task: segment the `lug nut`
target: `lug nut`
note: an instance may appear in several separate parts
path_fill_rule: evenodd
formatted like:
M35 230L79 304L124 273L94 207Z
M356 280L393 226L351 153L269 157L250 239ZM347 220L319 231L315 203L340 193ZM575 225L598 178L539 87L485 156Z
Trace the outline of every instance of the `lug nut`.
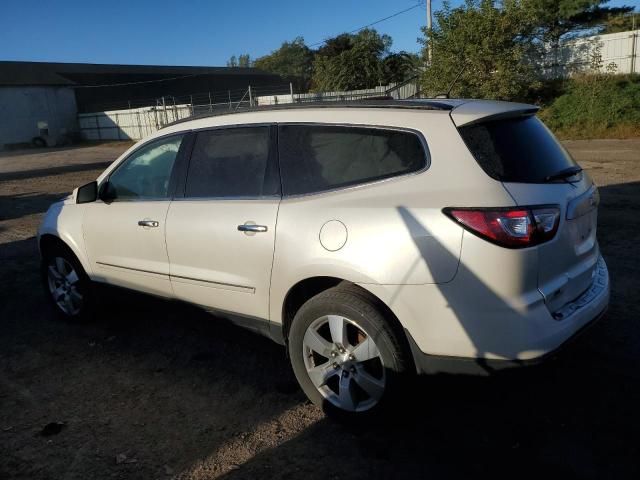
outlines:
M355 358L353 354L350 354L349 356L349 360L355 360Z
M338 369L339 367L340 366L336 363L333 363L333 367L334 369Z

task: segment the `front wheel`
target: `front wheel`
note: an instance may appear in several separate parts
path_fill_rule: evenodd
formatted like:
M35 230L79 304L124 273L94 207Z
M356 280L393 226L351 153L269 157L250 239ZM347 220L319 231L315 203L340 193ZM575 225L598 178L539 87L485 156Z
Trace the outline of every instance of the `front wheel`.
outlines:
M76 257L67 249L60 246L51 249L42 259L41 270L45 292L58 315L65 319L78 321L85 320L88 316L92 306L92 300L90 280Z
M319 294L305 303L295 315L289 337L289 353L294 372L304 392L312 402L324 408L327 413L346 417L357 418L382 409L399 393L401 379L407 370L407 355L399 334L382 312L369 298L357 292L339 287L335 287Z

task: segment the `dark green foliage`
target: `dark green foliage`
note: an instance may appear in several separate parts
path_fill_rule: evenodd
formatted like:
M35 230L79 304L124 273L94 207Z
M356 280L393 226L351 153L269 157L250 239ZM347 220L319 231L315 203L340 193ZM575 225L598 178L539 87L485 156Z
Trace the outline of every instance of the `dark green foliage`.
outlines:
M278 74L294 82L297 90L305 90L309 88L312 76L314 52L307 47L302 37L298 37L290 42L283 42L282 46L268 55L256 59L254 63L255 67L269 72Z
M442 10L435 13L436 23L431 32L425 31L426 37L425 44L431 43L433 55L432 62L423 75L423 90L429 95L435 95L446 91L463 67L464 71L452 91L452 96L512 100L527 99L531 89L538 87L536 66L528 60L538 55L539 44L532 37L533 21L530 11L522 7L521 2L514 0L505 0L498 6L494 0L467 0L462 6L452 9L446 1Z
M562 37L572 32L601 26L611 17L632 11L633 7L628 6L616 7L608 7L604 5L610 0L523 0L523 6L531 11L536 22L536 32L540 39L553 45L560 41Z
M628 13L612 14L609 16L604 24L601 32L602 34L622 32L640 28L640 13L632 12L626 12Z
M316 52L306 46L302 37L298 37L291 42L284 42L279 49L255 61L254 66L263 70L275 73L294 81L297 90L306 90L310 88L327 91L369 88L379 85L402 81L414 74L416 67L420 62L418 56L403 52L389 53L392 41L389 36L380 34L372 29L365 29L355 34L342 34L326 40Z
M331 55L318 53L314 61L314 70L312 83L315 90L322 91L347 90L369 88L386 83L383 61L391 42L390 37L378 34L375 30L365 29L355 34L344 34L326 42L327 48L325 52L333 54Z
M578 76L568 82L567 91L552 102L550 106L541 112L541 117L552 130L563 138L591 138L628 137L640 135L640 75L609 75L601 73L592 73Z
M227 63L227 67L238 67L247 68L253 66L249 54L242 54L237 57L235 55L231 56Z

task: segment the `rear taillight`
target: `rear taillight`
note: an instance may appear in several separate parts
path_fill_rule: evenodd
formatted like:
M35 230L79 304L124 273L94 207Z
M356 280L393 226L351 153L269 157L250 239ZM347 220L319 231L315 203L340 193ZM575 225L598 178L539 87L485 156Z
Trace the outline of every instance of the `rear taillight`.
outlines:
M540 244L552 239L557 232L560 214L559 208L555 207L542 206L542 207L485 208L445 208L443 212L467 230L495 244L509 248L524 248Z

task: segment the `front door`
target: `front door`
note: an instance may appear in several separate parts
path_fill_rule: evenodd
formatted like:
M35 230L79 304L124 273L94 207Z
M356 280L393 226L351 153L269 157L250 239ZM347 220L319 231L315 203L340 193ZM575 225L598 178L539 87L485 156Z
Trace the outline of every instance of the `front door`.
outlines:
M183 198L175 198L170 207L167 217L166 241L170 263L170 275L175 296L186 301L252 319L268 319L269 293L277 215L280 199L278 175L272 145L272 128L268 126L248 126L216 129L198 132L186 175Z
M87 205L83 220L84 237L95 280L164 296L171 296L172 292L169 276L169 266L165 242L165 222L170 202L172 174L184 135L173 135L146 144L126 158L109 176L108 180L115 194L115 198L107 203L100 200Z

